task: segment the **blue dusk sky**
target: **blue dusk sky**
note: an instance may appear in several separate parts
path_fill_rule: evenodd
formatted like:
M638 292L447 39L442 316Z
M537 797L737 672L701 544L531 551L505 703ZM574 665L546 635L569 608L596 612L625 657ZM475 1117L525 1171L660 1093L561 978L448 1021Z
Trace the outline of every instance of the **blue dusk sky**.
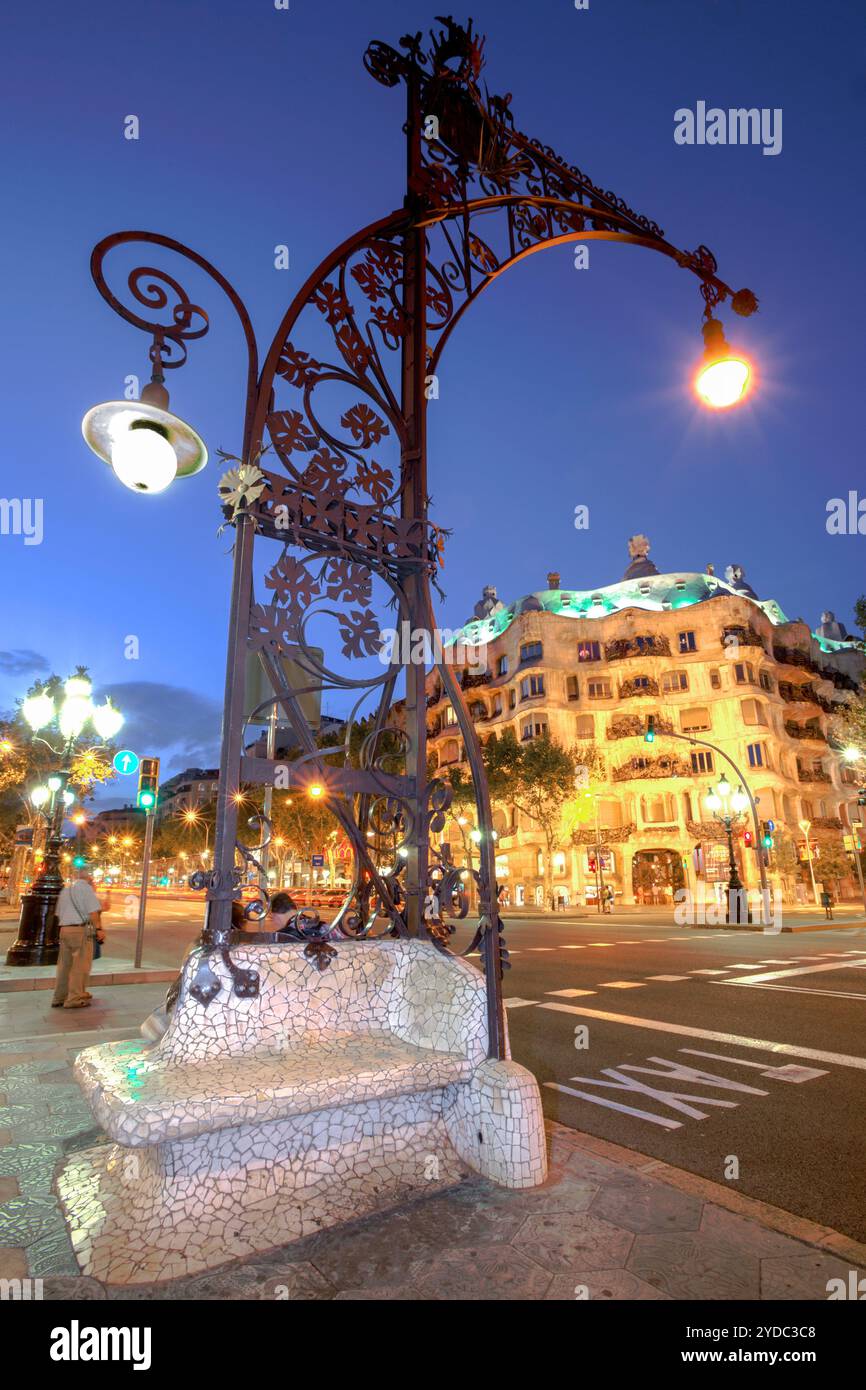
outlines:
M741 564L756 591L814 626L826 607L850 626L864 579L866 536L827 534L828 500L866 489L863 454L866 13L861 0L595 0L582 12L569 0L471 0L471 16L487 38L485 79L492 93L512 92L514 121L661 225L680 248L711 247L724 280L757 293L761 312L747 320L722 312L728 336L755 360L759 384L746 405L726 413L700 411L689 386L701 346L698 282L667 259L636 248L592 243L589 269L577 271L570 246L534 256L502 277L463 320L449 347L428 421L432 519L450 529L440 623L458 627L488 582L508 601L543 586L550 569L570 588L594 588L622 578L630 534L645 532L661 572ZM265 351L285 307L321 258L353 231L398 206L403 199L403 92L378 86L361 65L366 43L432 27L442 4L396 0L292 0L285 11L269 0L154 0L144 6L45 0L6 7L3 106L3 498L42 499L42 544L0 534L0 711L39 676L84 662L130 718L122 742L164 758L164 774L217 759L230 577L230 532L218 537L217 449L240 450L244 385L241 335L215 289L206 293L212 328L169 382L172 404L205 437L212 460L202 473L151 499L129 493L83 444L79 421L89 405L122 395L127 375L147 376L147 338L113 315L90 281L89 251L107 233L132 227L159 231L199 249L238 287ZM675 111L698 106L782 110L782 150L675 143ZM274 245L289 246L290 269L274 268ZM140 139L124 139L124 118L138 115ZM574 529L576 505L589 506L589 530ZM124 656L128 636L138 638L138 659ZM116 782L102 802L124 800Z

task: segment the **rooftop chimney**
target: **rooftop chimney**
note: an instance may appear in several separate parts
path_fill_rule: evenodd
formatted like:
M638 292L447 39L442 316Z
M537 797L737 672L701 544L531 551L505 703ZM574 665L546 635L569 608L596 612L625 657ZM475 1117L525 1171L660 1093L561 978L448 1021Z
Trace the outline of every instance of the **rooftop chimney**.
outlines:
M556 572L552 572L547 574L547 586L548 590L559 590L561 586L560 581L560 574Z

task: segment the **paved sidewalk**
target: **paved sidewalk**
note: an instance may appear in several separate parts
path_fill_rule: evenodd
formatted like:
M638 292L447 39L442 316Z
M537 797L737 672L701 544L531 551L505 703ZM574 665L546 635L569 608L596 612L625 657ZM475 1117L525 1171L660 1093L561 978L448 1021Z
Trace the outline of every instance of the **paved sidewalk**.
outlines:
M107 1289L80 1274L53 1188L55 1170L69 1152L101 1142L100 1135L72 1077L71 1064L79 1048L111 1037L136 1036L135 1026L105 1028L19 1039L0 1043L0 1278L42 1277L46 1299L547 1300L728 1300L827 1299L827 1280L866 1274L866 1248L840 1235L638 1154L554 1124L550 1126L551 1176L543 1188L511 1193L473 1176L449 1190L216 1272L159 1285ZM153 986L111 991L146 1012L145 992L159 994Z
M99 988L118 984L169 983L177 976L177 969L143 963L139 969L135 969L126 958L103 956L93 962L90 979ZM0 962L0 994L33 991L53 990L56 973L56 965L46 965L10 966Z

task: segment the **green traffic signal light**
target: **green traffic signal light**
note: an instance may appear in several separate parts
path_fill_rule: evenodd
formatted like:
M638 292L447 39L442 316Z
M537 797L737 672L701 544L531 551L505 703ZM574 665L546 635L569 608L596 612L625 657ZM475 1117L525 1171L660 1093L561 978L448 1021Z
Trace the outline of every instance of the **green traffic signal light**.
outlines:
M156 798L154 792L150 790L144 789L139 792L138 803L141 808L148 809L152 808L155 804Z
M647 726L644 738L647 743L653 743L655 738L655 730L654 726L655 722L655 718L652 714L647 717Z
M770 834L766 834L763 838L762 843L765 848L773 848L773 839Z
M84 868L88 860L82 855L78 855L73 858L72 863L75 868Z

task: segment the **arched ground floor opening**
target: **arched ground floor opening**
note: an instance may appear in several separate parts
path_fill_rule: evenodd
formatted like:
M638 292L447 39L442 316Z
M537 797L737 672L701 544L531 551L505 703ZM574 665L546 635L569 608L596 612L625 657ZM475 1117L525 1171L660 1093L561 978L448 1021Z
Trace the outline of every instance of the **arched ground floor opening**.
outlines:
M687 885L681 856L674 850L667 848L653 848L635 851L632 861L632 890L635 902L643 906L654 905L664 906L673 904L675 892Z

